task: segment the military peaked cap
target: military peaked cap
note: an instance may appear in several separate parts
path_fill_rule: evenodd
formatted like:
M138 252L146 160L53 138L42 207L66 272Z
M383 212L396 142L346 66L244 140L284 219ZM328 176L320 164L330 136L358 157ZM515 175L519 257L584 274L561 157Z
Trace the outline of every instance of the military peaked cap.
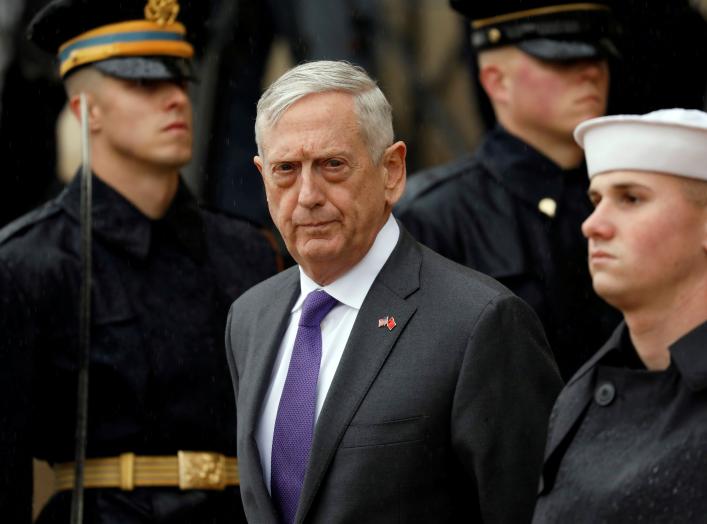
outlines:
M619 56L613 41L620 30L612 15L609 0L571 3L554 0L450 0L451 6L470 19L472 46L476 52L508 45L515 45L536 58L553 61L564 61Z
M95 0L53 0L34 17L28 29L28 37L40 48L58 57L61 77L65 77L80 67L89 64L112 76L129 79L184 79L193 77L191 59L194 53L193 47L186 39L186 29L177 19L180 7L177 0L125 0L117 1Z

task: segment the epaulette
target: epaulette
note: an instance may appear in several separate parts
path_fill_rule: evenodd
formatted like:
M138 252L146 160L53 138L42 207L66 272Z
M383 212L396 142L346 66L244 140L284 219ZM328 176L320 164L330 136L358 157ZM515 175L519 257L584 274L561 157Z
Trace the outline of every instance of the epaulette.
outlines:
M56 205L55 200L50 201L18 218L0 229L0 246L10 239L24 231L35 224L44 220L54 215L60 211L60 207Z
M451 179L459 177L465 173L477 162L476 157L472 154L467 154L449 163L437 166L424 170L412 175L408 178L404 194L396 207L401 209L429 191Z

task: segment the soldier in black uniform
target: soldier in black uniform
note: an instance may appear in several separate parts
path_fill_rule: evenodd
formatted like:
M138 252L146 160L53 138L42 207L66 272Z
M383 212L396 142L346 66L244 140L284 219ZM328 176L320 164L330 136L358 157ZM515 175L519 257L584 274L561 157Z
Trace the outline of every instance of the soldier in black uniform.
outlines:
M493 106L499 124L486 135L477 153L410 177L407 191L395 213L416 238L450 259L493 276L529 303L540 317L562 374L566 380L596 350L619 321L618 315L599 300L592 291L586 263L586 246L579 227L590 211L582 152L572 138L572 130L582 121L605 113L608 88L608 57L616 52L612 42L613 24L607 3L564 3L548 0L510 0L487 2L452 0L452 6L471 19L471 40L479 65L479 78Z
M596 293L623 312L624 320L601 350L584 365L561 392L551 415L540 493L533 522L672 523L704 522L707 517L707 254L707 112L671 108L641 116L624 115L589 120L577 128L577 140L586 148L591 197L596 209L582 226L589 241L590 268Z
M93 269L88 426L84 513L86 523L245 523L237 485L235 405L224 352L224 330L229 304L249 287L275 272L275 254L264 237L252 225L201 210L178 172L191 159L192 115L186 84L191 75L192 46L183 38L183 26L174 20L178 2L75 0L55 0L36 16L30 29L32 40L48 52L58 53L72 111L79 114L81 92L86 94L93 168ZM0 521L11 523L31 522L31 456L50 462L56 473L58 490L39 516L39 522L67 523L71 504L76 417L79 289L81 280L79 202L81 177L77 177L59 197L7 226L0 235Z

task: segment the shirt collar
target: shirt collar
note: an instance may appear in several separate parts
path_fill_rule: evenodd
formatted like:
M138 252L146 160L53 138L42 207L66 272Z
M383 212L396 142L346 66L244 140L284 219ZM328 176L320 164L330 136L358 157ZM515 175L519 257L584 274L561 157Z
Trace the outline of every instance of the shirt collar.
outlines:
M135 257L145 258L149 252L154 227L162 227L173 235L179 244L197 261L202 261L205 254L205 245L202 220L196 200L181 179L176 194L164 216L155 222L140 212L135 206L116 190L94 175L92 179L92 193L93 207L92 211L93 231L97 236L120 247ZM81 177L77 174L58 199L60 205L76 220L80 220L80 209Z
M528 202L535 207L541 200L549 198L559 203L569 177L588 187L588 178L584 163L573 169L564 170L550 159L520 139L509 133L498 123L484 141L478 152L478 158L494 177L515 196Z
M707 341L707 321L680 338L669 347L671 358L671 365L674 365L688 387L695 392L707 388L707 352L704 345ZM623 322L606 344L606 350L599 363L615 366L637 368L645 368L631 342L628 328Z
M327 286L322 287L305 274L299 266L301 294L291 311L293 312L301 308L305 298L311 292L317 289L322 289L341 303L355 309L360 308L369 290L383 266L396 246L400 233L399 226L391 214L384 225L378 233L372 246L362 260L342 276Z

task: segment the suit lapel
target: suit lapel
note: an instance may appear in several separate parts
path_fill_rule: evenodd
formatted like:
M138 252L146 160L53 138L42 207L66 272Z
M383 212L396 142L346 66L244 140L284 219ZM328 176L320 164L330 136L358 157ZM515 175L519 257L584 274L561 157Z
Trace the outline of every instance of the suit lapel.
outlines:
M620 326L608 341L590 360L585 363L565 387L558 398L550 419L548 439L545 452L545 462L547 462L571 430L592 398L594 382L594 369L597 363L612 349L617 346L621 331Z
M421 255L417 245L402 228L398 244L371 287L359 312L316 425L310 460L302 489L296 522L302 522L310 508L342 437L359 406L406 325L417 308L404 299L419 288L419 278ZM378 320L387 316L393 316L396 324L392 331L385 327L378 327Z
M281 342L288 325L290 312L299 295L299 273L296 267L290 271L276 295L284 300L273 300L254 322L259 335L254 339L259 341L258 345L250 349L252 354L250 358L253 364L244 370L238 408L243 417L244 436L245 449L239 451L239 460L246 461L254 474L254 478L260 478L262 482L254 482L252 487L259 505L265 505L273 521L277 520L277 514L264 481L255 434L265 396L271 380L271 375Z

